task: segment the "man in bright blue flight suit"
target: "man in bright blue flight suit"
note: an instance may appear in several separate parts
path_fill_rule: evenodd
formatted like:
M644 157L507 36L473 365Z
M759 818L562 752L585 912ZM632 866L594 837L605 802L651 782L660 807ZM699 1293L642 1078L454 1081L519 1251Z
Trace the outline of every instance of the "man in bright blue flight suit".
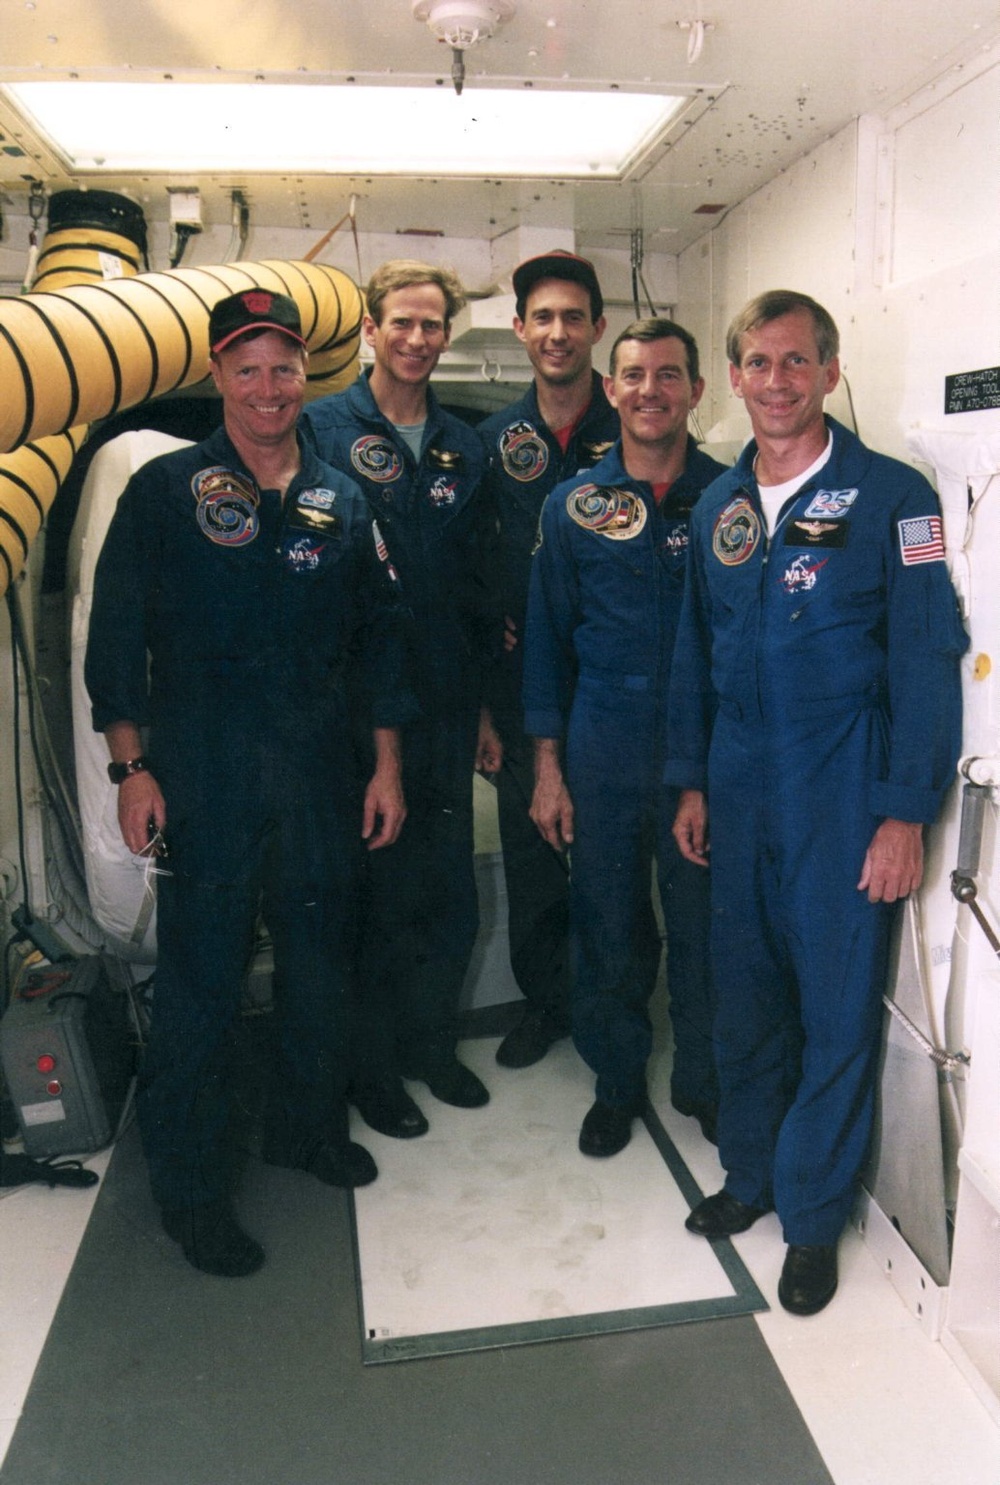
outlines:
M299 443L296 427L306 384L306 356L296 304L286 296L252 289L219 301L208 322L212 374L223 400L224 427L200 444L154 459L133 476L119 503L98 562L86 667L94 724L108 739L123 838L137 856L170 843L158 889L158 955L148 1048L140 1080L138 1114L153 1190L167 1231L195 1267L226 1277L251 1273L264 1261L261 1247L240 1228L232 1211L226 1128L231 1110L230 1039L261 902L274 945L277 1063L264 1159L309 1171L330 1184L353 1187L375 1178L369 1152L349 1141L346 1097L349 983L356 954L356 887L363 835L373 850L394 841L403 821L397 725L413 712L401 684L403 665L395 602L361 490ZM378 762L362 806L352 787L346 677L360 654ZM150 726L145 753L138 729Z
M458 1001L478 930L473 831L473 772L499 768L501 751L486 702L490 663L499 647L499 618L489 585L491 523L483 483L487 460L478 433L439 406L429 380L449 340L451 320L463 302L461 287L451 270L408 260L392 260L376 271L367 287L363 334L375 357L372 369L344 393L312 403L303 419L322 457L359 481L379 526L410 621L412 678L421 714L405 728L403 762L409 819L394 848L369 858L361 1005L351 1099L370 1126L396 1138L418 1137L428 1129L427 1118L403 1086L402 1077L422 1080L443 1103L472 1108L488 1102L487 1088L456 1056Z
M668 976L675 1041L672 1097L685 1112L700 1114L710 1131L716 1095L712 1047L712 991L708 962L708 883L678 852L670 832L677 795L662 788L669 671L682 592L688 521L703 488L723 471L687 434L688 417L704 391L693 337L668 319L632 323L615 342L605 389L621 420L621 442L583 478L558 486L545 503L531 580L525 654L524 705L527 730L536 738L536 781L531 814L547 841L571 854L572 1010L574 1043L597 1077L595 1102L582 1123L580 1149L591 1156L612 1156L629 1142L633 1119L646 1102L646 1068L652 1041L649 1007L662 947L650 899L651 862L655 855L668 944Z
M508 641L499 668L495 719L504 743L503 767L495 777L507 899L511 970L526 1001L520 1020L503 1039L496 1055L501 1066L520 1068L534 1064L570 1029L569 888L566 856L545 842L529 815L534 783L533 742L525 733L521 700L524 632L531 564L543 502L554 486L590 468L610 450L619 435L618 417L604 394L602 378L592 367L592 349L604 333L603 299L593 264L571 253L557 250L521 262L512 275L517 304L513 327L526 351L535 376L525 395L478 426L490 456L490 490L499 525L501 603Z
M837 1241L850 1213L871 1132L889 934L895 903L920 885L923 827L936 817L960 750L959 658L967 645L945 563L938 500L924 478L900 462L875 454L822 412L839 376L837 329L827 311L803 294L775 290L751 302L729 328L731 386L746 404L755 436L736 466L706 492L692 522L688 583L673 669L666 779L683 788L674 834L689 860L706 862L710 823L720 1105L718 1135L726 1185L689 1214L688 1229L711 1239L745 1230L765 1212L776 1208L788 1246L779 1286L780 1302L794 1314L811 1315L827 1305L837 1286Z

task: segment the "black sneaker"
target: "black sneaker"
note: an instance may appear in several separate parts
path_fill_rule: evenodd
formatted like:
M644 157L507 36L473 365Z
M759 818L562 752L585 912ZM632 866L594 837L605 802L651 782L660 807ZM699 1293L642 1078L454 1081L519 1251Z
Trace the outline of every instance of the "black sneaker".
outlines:
M469 1108L481 1107L489 1102L490 1096L486 1087L474 1073L456 1059L452 1059L421 1070L404 1071L404 1075L418 1081L423 1081L438 1100L454 1107Z
M189 1263L202 1272L221 1277L247 1276L259 1270L265 1261L264 1250L240 1228L228 1203L223 1200L184 1209L164 1210L161 1215L162 1225L167 1235L180 1244Z
M569 1034L568 1028L562 1028L544 1011L528 1008L524 1013L518 1024L505 1036L496 1053L496 1061L502 1066L514 1069L523 1069L542 1060L552 1045Z
M322 1183L341 1188L352 1189L369 1184L377 1178L378 1170L374 1159L364 1147L349 1141L332 1142L319 1135L290 1145L273 1139L265 1143L262 1157L265 1163L285 1168L302 1170L316 1176Z
M428 1121L419 1107L406 1091L400 1078L387 1078L377 1082L354 1086L350 1092L349 1099L369 1127L387 1136L400 1139L420 1137L428 1131Z
M606 1158L619 1153L630 1141L635 1110L631 1108L620 1109L596 1100L584 1118L579 1137L579 1148L582 1153L591 1157Z
M783 1307L792 1314L809 1317L823 1309L835 1295L838 1282L837 1245L827 1245L789 1245L787 1251L778 1287L778 1297Z

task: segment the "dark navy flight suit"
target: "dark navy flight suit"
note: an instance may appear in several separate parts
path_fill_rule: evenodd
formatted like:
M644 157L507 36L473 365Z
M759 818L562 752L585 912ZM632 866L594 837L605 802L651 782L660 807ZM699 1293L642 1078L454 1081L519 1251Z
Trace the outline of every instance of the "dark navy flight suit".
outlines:
M675 1052L672 1092L677 1101L714 1105L716 1092L712 1050L712 991L708 960L708 874L682 858L671 835L677 792L662 788L668 686L675 631L681 606L689 519L701 492L724 468L689 440L685 469L657 507L649 486L625 473L619 445L582 479L557 487L542 510L541 540L532 571L525 659L524 704L527 730L534 736L565 738L565 774L575 810L570 879L573 962L573 1036L579 1052L597 1075L596 1098L616 1108L634 1107L642 1100L652 1039L648 1005L654 987L662 948L650 898L652 857L656 862L667 936L668 973Z
M98 563L85 673L97 731L123 719L151 728L146 755L166 801L168 873L158 878L158 953L152 1023L137 1107L154 1195L165 1210L217 1200L225 1192L224 1140L232 1082L226 1050L261 904L274 944L279 1067L271 1111L278 1138L346 1140L347 1006L354 957L361 818L351 765L343 671L360 657L369 688L369 721L379 727L397 726L410 711L400 684L402 662L390 585L377 553L371 517L358 487L303 448L302 465L286 494L259 488L222 429L203 443L153 460L134 474L118 504Z
M718 998L716 1034L720 1084L719 1147L729 1193L751 1206L777 1209L789 1245L832 1245L847 1221L870 1136L892 905L871 903L857 887L866 851L882 819L932 823L953 773L960 748L959 658L967 644L944 559L937 497L925 480L904 464L872 452L830 419L832 458L784 507L768 539L753 471L755 445L704 495L692 522L688 586L673 667L667 781L707 791L711 842L714 957Z
M555 1024L569 1028L568 873L565 859L543 839L529 814L534 782L533 743L525 733L521 697L525 627L532 553L536 544L540 514L546 496L558 484L594 466L610 449L619 436L618 416L605 397L601 375L593 371L591 402L563 448L540 414L535 381L522 398L478 425L490 458L490 490L499 527L501 610L515 621L518 643L501 658L495 721L505 744L503 766L496 778L499 823L507 894L511 967L520 990L534 1010L545 1012Z
M477 432L441 408L429 388L427 421L418 461L379 409L364 375L345 392L313 403L305 412L304 423L323 457L359 481L377 521L410 619L412 681L421 714L403 730L403 773L409 815L398 843L369 856L362 1019L355 1078L359 1082L434 1069L454 1057L457 1005L479 926L474 865L472 784L491 628L494 659L499 637L499 617L487 589L489 521L484 491L485 455Z

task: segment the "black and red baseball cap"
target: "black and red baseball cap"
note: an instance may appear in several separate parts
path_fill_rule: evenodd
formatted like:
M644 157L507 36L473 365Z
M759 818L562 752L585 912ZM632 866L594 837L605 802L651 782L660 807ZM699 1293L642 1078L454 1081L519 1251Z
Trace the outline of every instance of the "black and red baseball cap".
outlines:
M598 319L603 311L603 298L595 268L590 261L566 250L557 249L524 261L514 271L512 277L513 287L518 303L523 303L536 283L545 278L564 279L579 283L586 288L590 296L594 320Z
M209 326L209 342L212 353L217 353L242 334L257 330L276 330L305 348L306 342L302 334L300 314L296 303L290 296L257 288L251 288L223 298L214 305L210 313Z

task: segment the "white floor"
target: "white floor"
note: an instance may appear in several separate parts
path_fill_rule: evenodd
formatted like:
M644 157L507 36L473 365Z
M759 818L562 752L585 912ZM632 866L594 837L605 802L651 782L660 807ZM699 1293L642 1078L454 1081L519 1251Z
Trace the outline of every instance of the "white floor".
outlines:
M1000 1430L938 1343L928 1339L903 1304L857 1233L849 1232L841 1245L841 1287L827 1311L806 1321L787 1315L777 1303L776 1286L783 1249L776 1219L768 1216L734 1243L772 1308L755 1319L816 1441L836 1485L996 1485L1000 1480ZM86 1192L33 1186L3 1192L0 1209L0 1458L9 1444L49 1326L99 1188ZM713 1148L705 1143L694 1121L677 1116L669 1107L663 1064L654 1069L653 1102L693 1174L705 1192L717 1189L723 1177ZM526 1114L530 1113L532 1077L524 1077ZM108 1157L104 1153L88 1163L103 1173ZM493 1077L516 1081L519 1075L494 1070ZM485 1055L479 1047L469 1060Z
M697 1300L733 1300L735 1291L711 1244L693 1238L683 1227L689 1208L645 1127L637 1121L631 1143L616 1160L590 1160L577 1150L578 1126L592 1099L593 1078L567 1039L559 1043L542 1063L517 1073L497 1067L494 1054L499 1039L465 1043L463 1059L491 1089L491 1103L480 1110L452 1109L436 1103L418 1083L411 1090L431 1117L430 1133L416 1141L399 1141L372 1133L355 1115L354 1137L369 1147L379 1166L379 1180L355 1194L365 1333L372 1342L545 1322L550 1337L569 1319L675 1306L686 1309Z

